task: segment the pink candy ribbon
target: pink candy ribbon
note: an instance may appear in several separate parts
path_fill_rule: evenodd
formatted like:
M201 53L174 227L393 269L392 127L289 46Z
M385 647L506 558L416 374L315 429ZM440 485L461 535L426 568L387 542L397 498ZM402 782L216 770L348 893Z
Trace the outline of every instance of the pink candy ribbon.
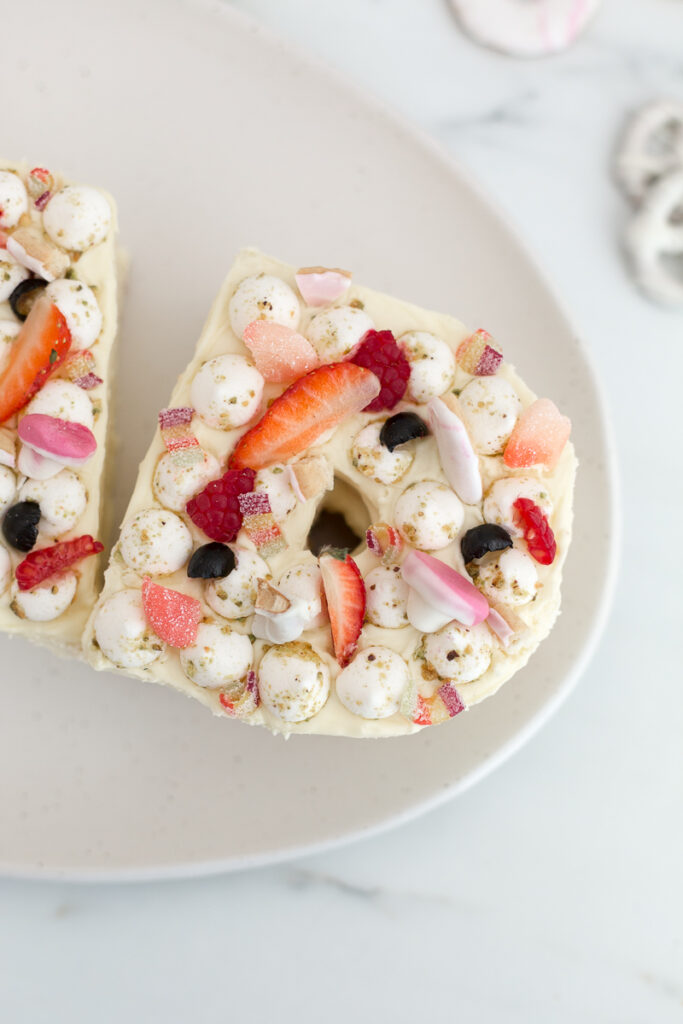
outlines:
M198 441L190 429L190 425L194 415L194 409L190 407L164 408L159 414L159 424L163 441L167 450L171 454L173 463L180 468L190 467L202 461L204 456Z

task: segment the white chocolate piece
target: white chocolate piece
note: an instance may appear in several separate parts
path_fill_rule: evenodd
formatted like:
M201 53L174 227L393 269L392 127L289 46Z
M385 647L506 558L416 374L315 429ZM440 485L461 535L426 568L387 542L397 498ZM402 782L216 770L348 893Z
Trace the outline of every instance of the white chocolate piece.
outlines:
M388 648L381 646L371 646L357 653L349 665L341 671L336 680L336 693L342 704L352 713L366 719L380 719L389 717L399 710L401 699L410 681L408 667L402 657Z
M66 186L56 193L49 201L43 212L43 224L46 232L55 243L65 249L81 252L103 241L110 229L112 218L112 212L108 201L102 193L91 186Z
M464 521L464 510L460 501L453 491L444 484L435 481L427 480L410 485L399 497L394 510L394 521L404 539L414 547L426 551L440 550L456 539Z
M306 335L318 354L321 363L329 363L343 360L349 357L359 345L364 335L375 326L370 317L363 310L350 306L339 306L318 314L311 320Z
M527 604L531 601L537 592L538 574L535 563L531 556L517 548L506 548L494 560L482 562L479 567L476 582L485 595L505 606L515 607Z
M628 225L624 238L625 249L637 284L649 298L664 305L683 306L683 276L676 261L683 253L683 225L676 221L677 212L683 207L683 166L663 177L648 190L641 206Z
M478 679L489 667L492 655L491 633L483 623L468 630L454 621L437 632L426 637L424 644L426 661L440 677L455 683L467 683Z
M19 284L30 276L29 271L16 260L12 254L5 249L0 249L0 303L8 300L13 291Z
M673 99L659 99L648 103L634 114L629 120L618 150L615 169L617 180L628 197L639 204L645 197L650 188L666 175L683 167L683 103Z
M258 320L269 320L297 331L301 313L299 301L292 288L279 278L269 274L259 274L245 278L237 287L229 303L229 314L232 330L241 340L248 324Z
M354 438L350 454L352 463L358 471L369 478L386 485L394 484L403 477L413 463L414 453L406 446L397 446L393 452L380 442L379 437L384 421L375 421L366 425Z
M419 404L424 404L448 390L454 383L456 365L453 351L444 341L427 331L409 331L400 336L398 342L410 364L410 373L405 398Z
M42 455L26 444L21 444L17 460L17 468L20 474L29 478L37 480L47 480L59 473L64 467L63 463Z
M164 507L176 512L184 512L188 501L207 485L212 480L220 476L220 466L217 459L208 452L204 452L202 461L188 465L178 465L173 452L167 452L160 457L154 474L152 486L155 497Z
M279 612L257 609L252 621L252 631L255 636L271 644L281 644L298 639L307 627L309 617L306 602L299 597L289 601L289 607Z
M433 398L429 405L429 424L435 438L443 471L451 487L465 504L478 504L482 498L482 483L478 460L463 421L440 398Z
M0 465L0 517L2 517L7 509L14 503L17 487L17 482L15 474L12 469L4 465Z
M206 602L215 613L226 619L242 619L253 612L256 600L258 578L264 579L270 577L270 571L266 562L252 550L232 546L236 561L235 568L227 577L207 580L204 594Z
M460 393L459 401L464 421L475 451L482 455L497 455L503 451L522 409L521 403L511 384L504 378L496 376L473 378Z
M15 227L23 215L28 209L28 197L24 183L18 175L8 170L0 170L0 228L6 229Z
M94 621L94 633L97 644L104 655L115 665L120 668L141 669L157 660L165 649L165 644L152 630L147 621L143 608L141 591L133 589L124 589L107 598L97 609Z
M265 492L268 496L272 513L276 520L282 521L297 504L297 496L293 489L290 475L287 471L288 467L282 464L275 465L262 469L256 474L254 486L255 491Z
M369 621L375 626L394 629L408 625L407 606L409 589L401 574L400 565L388 566L380 565L370 571L365 578L366 602L366 614Z
M230 688L231 684L239 683L247 674L252 667L253 657L252 646L248 636L234 631L229 625L212 622L203 622L199 625L196 643L180 651L180 662L183 670L188 679L200 686L212 689L224 687Z
M183 567L191 555L193 546L192 537L184 522L175 514L165 509L147 508L139 512L130 520L124 523L121 530L119 549L125 563L132 569L141 574L160 575L169 575Z
M549 519L553 510L553 503L546 485L542 479L527 475L501 478L493 483L485 496L483 508L485 521L501 525L514 537L523 535L523 531L516 526L513 505L516 500L521 497L529 499L539 506Z
M320 711L328 699L330 687L329 669L323 660L309 644L299 641L270 648L262 658L258 668L259 690L262 702L269 712L284 722L300 722L309 719Z
M322 592L322 576L318 565L303 563L291 567L281 576L278 585L278 590L293 602L300 600L304 602L306 613L306 624L305 629L317 629L329 620L323 607Z
M0 594L4 593L10 583L12 571L11 557L6 547L0 543Z
M103 319L95 294L89 286L77 279L59 279L48 284L46 291L51 300L65 317L72 339L71 352L91 347L98 338L102 329Z
M19 493L19 500L23 501L30 500L38 503L41 511L40 530L45 537L54 538L72 531L85 511L87 504L87 491L81 479L71 469L62 469L58 474L46 480L29 479L22 486Z
M27 414L42 414L54 417L69 422L78 423L92 430L94 425L94 418L92 402L86 391L79 387L71 381L59 379L48 380L28 405L25 410Z
M576 40L600 6L601 0L451 0L452 5L465 31L478 43L509 55L527 58L539 57L563 51Z
M258 411L263 393L264 381L262 375L243 355L222 355L209 360L202 366L193 379L190 391L192 404L197 414L208 426L225 430L241 426L247 423Z
M76 591L78 579L74 572L68 571L49 579L29 590L21 591L15 581L12 587L11 596L11 608L20 618L24 618L34 622L46 622L54 620L64 613L73 601Z

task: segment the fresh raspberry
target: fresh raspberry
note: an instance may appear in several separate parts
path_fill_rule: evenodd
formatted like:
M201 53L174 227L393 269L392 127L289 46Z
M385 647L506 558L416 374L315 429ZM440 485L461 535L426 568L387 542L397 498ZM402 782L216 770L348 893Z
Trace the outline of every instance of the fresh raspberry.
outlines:
M94 540L89 534L74 539L58 543L50 547L37 550L32 552L17 566L15 574L17 583L20 590L28 590L33 588L56 573L60 572L86 557L93 554L97 554L103 550L103 544Z
M195 525L214 541L227 542L234 540L241 527L243 518L239 503L239 496L253 491L256 472L249 468L241 470L227 470L222 477L211 482L187 503L186 510Z
M398 345L391 331L380 331L370 330L365 334L360 346L351 360L355 364L366 368L373 372L380 380L381 388L379 395L365 407L364 411L376 412L385 409L392 410L405 394L410 373L410 365L405 355Z
M554 561L556 554L556 544L553 532L544 513L540 507L528 498L518 498L513 504L516 525L523 531L525 540L530 554L539 564L548 565Z

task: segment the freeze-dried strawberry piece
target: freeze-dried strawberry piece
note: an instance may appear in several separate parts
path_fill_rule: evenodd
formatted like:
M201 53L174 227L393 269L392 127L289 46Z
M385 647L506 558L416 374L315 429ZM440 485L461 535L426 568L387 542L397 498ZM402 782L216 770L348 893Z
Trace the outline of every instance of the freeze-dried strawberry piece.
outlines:
M103 544L95 540L89 535L84 535L78 538L61 542L49 547L30 552L24 560L17 566L15 575L20 590L29 590L55 574L68 568L90 555L100 553L103 549Z

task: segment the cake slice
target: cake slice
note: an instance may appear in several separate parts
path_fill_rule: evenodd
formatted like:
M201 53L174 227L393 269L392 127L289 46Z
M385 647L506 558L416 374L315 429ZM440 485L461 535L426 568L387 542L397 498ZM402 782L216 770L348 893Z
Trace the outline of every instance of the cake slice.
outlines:
M408 734L451 718L494 692L522 667L549 631L559 611L562 568L570 543L575 459L567 421L549 399L536 400L486 332L356 285L347 271L317 267L296 269L251 249L241 252L220 290L189 365L178 381L144 461L105 578L105 586L83 637L91 664L173 687L219 714L283 733L317 733L363 737Z
M0 160L0 632L23 635L63 653L80 654L83 630L98 593L102 485L108 418L108 393L117 321L116 211L111 197L99 189L75 184L44 168Z

